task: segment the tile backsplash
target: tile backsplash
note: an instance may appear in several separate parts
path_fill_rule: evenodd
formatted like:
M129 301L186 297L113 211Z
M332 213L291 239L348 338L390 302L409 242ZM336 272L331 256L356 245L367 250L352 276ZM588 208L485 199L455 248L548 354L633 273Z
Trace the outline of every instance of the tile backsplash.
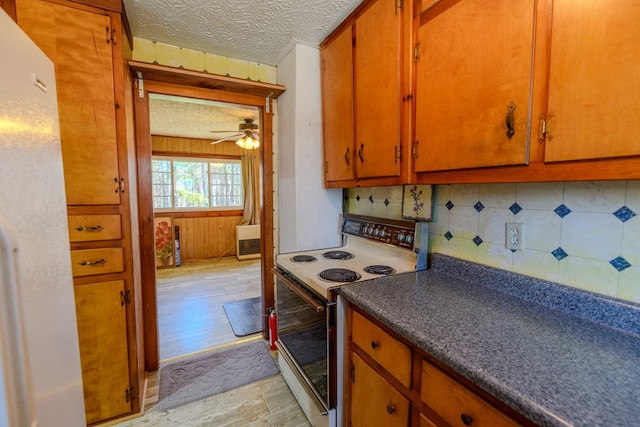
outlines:
M429 226L429 252L436 252L626 300L640 302L640 181L597 181L581 182L436 185L435 190L435 219ZM403 187L396 186L344 189L344 210L351 213L397 219L401 219ZM524 223L524 251L513 251L505 248L506 222Z

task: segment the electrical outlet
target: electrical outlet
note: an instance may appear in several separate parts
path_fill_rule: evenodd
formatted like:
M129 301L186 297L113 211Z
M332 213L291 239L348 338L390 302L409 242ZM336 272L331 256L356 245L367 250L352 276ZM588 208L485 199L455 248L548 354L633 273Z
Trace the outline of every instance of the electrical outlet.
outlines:
M506 223L506 229L505 248L513 250L524 250L524 223Z

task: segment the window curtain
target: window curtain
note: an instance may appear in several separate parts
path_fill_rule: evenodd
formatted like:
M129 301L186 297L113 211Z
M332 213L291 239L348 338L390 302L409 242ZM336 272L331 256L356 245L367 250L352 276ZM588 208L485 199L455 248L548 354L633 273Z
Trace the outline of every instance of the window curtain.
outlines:
M258 196L256 185L256 157L252 154L246 154L241 157L242 177L243 181L244 197L243 216L240 225L251 225L259 223L259 211L257 208L257 194Z

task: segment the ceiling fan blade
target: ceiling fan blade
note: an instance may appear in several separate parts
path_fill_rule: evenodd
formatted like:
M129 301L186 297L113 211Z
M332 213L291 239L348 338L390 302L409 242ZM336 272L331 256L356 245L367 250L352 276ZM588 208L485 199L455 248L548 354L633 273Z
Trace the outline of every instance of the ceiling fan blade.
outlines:
M214 145L218 143L234 139L235 138L237 138L243 135L244 134L238 134L234 135L217 140L211 142L212 145Z

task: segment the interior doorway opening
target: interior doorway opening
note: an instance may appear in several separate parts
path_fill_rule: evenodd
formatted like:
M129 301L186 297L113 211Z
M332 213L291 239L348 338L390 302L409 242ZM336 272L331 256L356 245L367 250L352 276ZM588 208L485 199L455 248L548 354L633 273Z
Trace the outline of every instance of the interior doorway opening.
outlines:
M255 151L259 161L259 173L261 177L261 195L258 210L260 221L260 274L262 322L262 338L267 339L269 334L265 327L269 309L274 303L273 276L270 271L273 265L273 141L273 100L285 90L282 86L251 82L199 73L184 73L166 70L158 66L130 62L130 66L139 77L134 81L137 173L139 201L138 210L140 238L141 278L142 287L143 312L138 314L144 320L138 323L144 330L144 345L145 371L156 371L159 366L157 315L157 301L155 277L155 257L153 220L154 216L152 190L152 148L149 107L149 94L168 95L257 107L260 127L260 145ZM142 81L145 72L150 79Z
M259 301L261 296L260 282L260 259L259 236L259 216L257 212L261 190L259 170L259 157L254 154L260 140L259 108L253 106L151 93L149 97L149 114L152 156L152 194L154 215L156 262L156 285L159 358L163 361L246 340L261 332ZM247 239L256 232L257 238Z

